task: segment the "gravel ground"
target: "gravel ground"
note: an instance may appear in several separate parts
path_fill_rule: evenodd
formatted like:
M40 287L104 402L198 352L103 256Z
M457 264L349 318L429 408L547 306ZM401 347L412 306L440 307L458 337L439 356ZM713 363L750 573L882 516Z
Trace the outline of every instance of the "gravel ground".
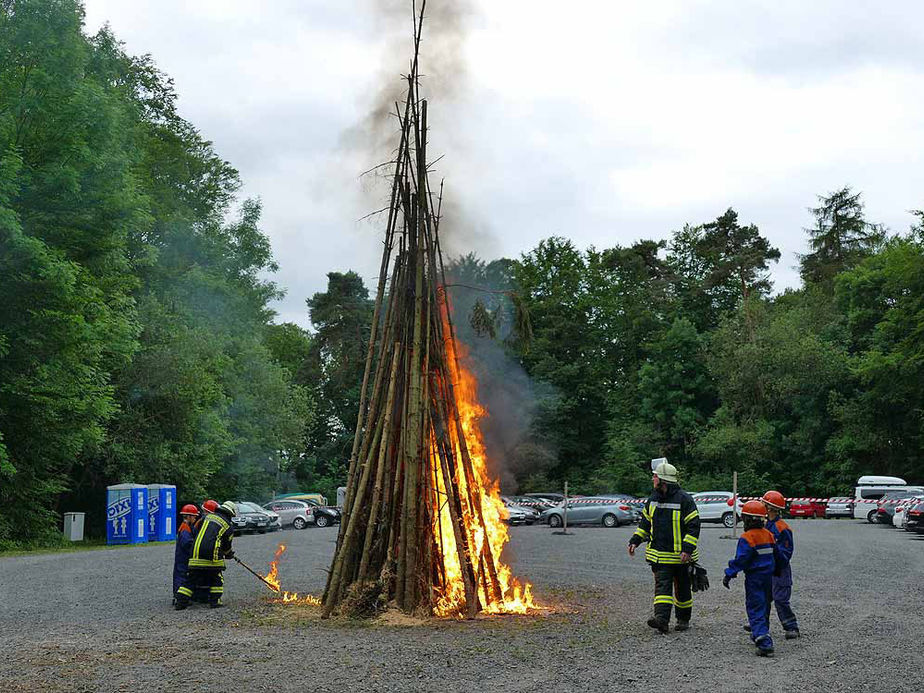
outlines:
M735 549L727 529L706 525L700 545L713 587L695 598L692 630L661 636L644 625L651 609L652 578L641 556L630 559L623 548L633 529L578 528L569 536L558 536L545 527L513 527L509 558L518 574L533 582L538 599L553 608L545 616L484 618L473 622L430 622L408 626L319 620L316 609L268 604L266 589L237 565L226 571L226 609L174 611L169 606L173 545L0 558L0 691L156 691L165 690L304 691L409 690L530 692L552 686L563 691L638 690L794 690L819 691L915 690L924 630L919 611L924 599L924 543L906 532L849 520L795 520L794 605L805 637L792 642L777 638L775 659L757 658L741 627L745 620L742 578L727 591L721 587L721 571ZM310 529L237 538L234 549L241 558L264 571L279 540L290 546L280 570L284 588L320 594L337 530ZM782 633L775 621L771 632Z

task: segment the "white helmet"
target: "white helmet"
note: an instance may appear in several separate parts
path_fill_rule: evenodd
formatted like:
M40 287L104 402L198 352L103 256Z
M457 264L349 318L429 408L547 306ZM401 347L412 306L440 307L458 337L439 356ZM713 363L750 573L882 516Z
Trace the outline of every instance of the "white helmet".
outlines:
M238 513L237 507L235 503L231 501L226 501L218 507L225 510L233 517L237 515Z
M676 467L665 461L656 466L654 473L662 481L676 483L678 483L678 476Z

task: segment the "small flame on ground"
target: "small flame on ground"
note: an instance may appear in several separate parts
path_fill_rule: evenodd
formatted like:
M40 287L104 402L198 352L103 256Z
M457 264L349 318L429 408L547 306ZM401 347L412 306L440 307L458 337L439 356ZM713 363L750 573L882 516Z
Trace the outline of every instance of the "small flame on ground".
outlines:
M280 597L272 599L272 603L293 604L318 606L322 603L319 598L309 594L301 595L297 592L282 591L279 576L278 564L281 557L287 548L285 544L280 543L275 552L274 557L270 564L270 569L267 575L263 576L267 583L271 585Z

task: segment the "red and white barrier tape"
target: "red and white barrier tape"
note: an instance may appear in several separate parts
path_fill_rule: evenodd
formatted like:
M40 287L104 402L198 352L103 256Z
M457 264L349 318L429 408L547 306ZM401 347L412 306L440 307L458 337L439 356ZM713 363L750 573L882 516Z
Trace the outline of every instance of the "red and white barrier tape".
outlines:
M872 504L905 505L916 503L921 501L912 499L859 499L842 497L828 498L803 497L786 498L787 503L811 503L826 504L830 503L843 504L849 504L868 503ZM644 505L649 499L621 499L585 498L579 497L569 497L569 503L603 504L612 505ZM554 503L539 501L522 502L511 502L510 505L526 507L547 507L560 505L560 501ZM696 498L696 502L725 501L731 506L731 499L726 496L708 496ZM737 501L742 502L753 500L761 500L761 497L751 497L739 496Z

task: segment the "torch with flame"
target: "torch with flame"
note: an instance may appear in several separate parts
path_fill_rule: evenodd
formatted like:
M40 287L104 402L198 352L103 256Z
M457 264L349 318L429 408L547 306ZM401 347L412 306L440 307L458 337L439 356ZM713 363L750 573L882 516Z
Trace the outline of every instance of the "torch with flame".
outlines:
M270 570L263 578L280 596L271 600L275 603L308 605L317 606L322 602L319 598L309 594L301 595L297 592L282 591L279 576L279 561L281 557L285 552L287 548L285 544L280 543L275 552L274 557L270 564Z

